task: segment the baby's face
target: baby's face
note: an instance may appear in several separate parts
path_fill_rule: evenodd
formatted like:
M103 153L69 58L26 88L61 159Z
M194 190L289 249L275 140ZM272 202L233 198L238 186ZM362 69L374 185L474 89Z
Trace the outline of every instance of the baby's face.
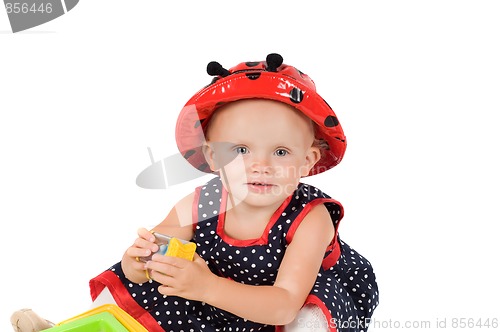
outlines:
M231 103L218 110L213 117L210 122L207 134L207 145L205 149L206 158L213 170L218 170L226 188L239 202L244 201L253 205L279 205L295 190L302 176L306 176L320 157L319 149L312 146L314 138L314 131L311 121L289 105L275 101L259 99L249 99Z

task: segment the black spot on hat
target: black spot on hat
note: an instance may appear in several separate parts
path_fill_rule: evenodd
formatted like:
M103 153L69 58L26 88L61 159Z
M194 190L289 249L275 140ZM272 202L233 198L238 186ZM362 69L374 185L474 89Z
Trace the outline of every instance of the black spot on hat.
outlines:
M303 100L304 94L304 92L299 89L295 87L290 91L290 100L295 103L299 103Z
M209 169L209 167L208 163L204 163L197 167L198 170L205 172Z
M259 64L261 63L259 62L246 62L246 64L245 62L246 66L250 67L254 67L258 65Z
M338 125L339 123L337 117L330 115L326 117L324 121L324 125L327 127L334 127Z
M261 75L261 73L259 72L255 73L246 73L246 77L250 79L250 80L254 80L258 79Z
M194 155L196 151L194 150L189 150L184 154L184 158L187 159L193 155L193 153Z

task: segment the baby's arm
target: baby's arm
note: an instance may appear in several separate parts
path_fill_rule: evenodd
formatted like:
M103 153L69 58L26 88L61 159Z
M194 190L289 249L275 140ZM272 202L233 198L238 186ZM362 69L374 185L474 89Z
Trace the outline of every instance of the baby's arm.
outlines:
M306 216L297 230L291 243L287 249L274 285L270 286L256 286L243 284L211 274L203 260L196 255L194 263L173 257L156 256L147 264L155 270L161 270L161 263L166 263L169 268L161 273L152 272L154 279L166 286L160 286L159 291L166 295L175 295L205 302L252 321L273 325L285 325L292 321L300 309L313 286L327 247L331 242L334 234L334 227L325 206L321 204L313 208Z
M132 246L127 249L122 258L121 265L126 277L133 282L138 283L142 283L148 280L145 271L145 262L137 261L136 257L147 257L153 252L159 251L158 245L154 244L155 238L151 232L144 228L138 229L138 237ZM191 215L194 193L192 193L179 201L174 207L163 221L152 229L153 231L186 240L190 240L193 235L192 217Z
M297 230L292 241L288 247L280 267L274 286L248 286L220 278L207 302L227 310L251 320L274 325L283 325L291 323L304 303L315 282L326 248L330 244L334 234L334 228L328 212L325 206L321 204L313 208L306 216Z

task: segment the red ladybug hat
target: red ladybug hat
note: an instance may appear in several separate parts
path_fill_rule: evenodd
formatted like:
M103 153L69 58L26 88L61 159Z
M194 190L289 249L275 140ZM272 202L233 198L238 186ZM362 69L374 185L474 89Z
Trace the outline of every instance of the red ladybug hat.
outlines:
M181 153L188 162L200 171L212 173L205 159L201 148L205 140L204 131L210 117L216 109L227 103L243 99L258 98L276 100L292 106L300 111L317 124L316 139L322 140L326 146L322 151L322 156L308 175L321 173L335 166L342 160L346 147L346 141L343 131L335 113L327 103L316 91L314 82L305 74L294 67L283 64L283 58L278 54L268 54L266 61L254 62L244 62L228 70L223 68L218 62L210 62L207 67L208 74L215 77L211 83L199 91L189 100L181 111L177 121L176 130L176 142Z

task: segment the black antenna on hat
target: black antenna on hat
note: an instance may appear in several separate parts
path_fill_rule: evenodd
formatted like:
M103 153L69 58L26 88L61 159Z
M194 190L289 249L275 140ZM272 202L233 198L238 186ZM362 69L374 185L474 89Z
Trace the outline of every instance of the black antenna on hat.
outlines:
M270 72L277 72L277 68L282 65L283 61L283 57L279 54L275 53L270 53L272 54L267 55L266 60L267 66L266 70Z
M211 61L207 66L207 73L211 76L218 76L225 77L231 74L230 73L227 69L226 69L222 67L219 63L215 61Z

